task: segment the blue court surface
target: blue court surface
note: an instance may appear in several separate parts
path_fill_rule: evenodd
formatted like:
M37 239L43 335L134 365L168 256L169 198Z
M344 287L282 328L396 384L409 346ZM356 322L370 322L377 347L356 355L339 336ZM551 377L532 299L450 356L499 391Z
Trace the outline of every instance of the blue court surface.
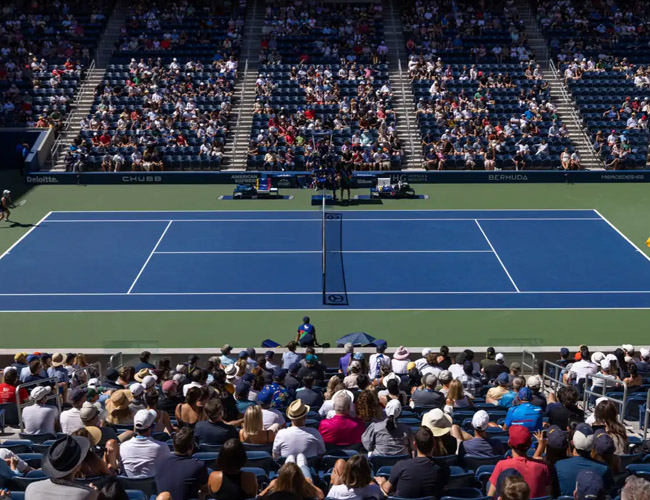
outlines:
M312 310L561 309L650 308L650 259L595 210L432 210L414 211L384 210L336 212L337 220L326 223L327 258L326 291L323 295L322 215L321 211L51 212L0 258L0 274L3 278L0 311Z

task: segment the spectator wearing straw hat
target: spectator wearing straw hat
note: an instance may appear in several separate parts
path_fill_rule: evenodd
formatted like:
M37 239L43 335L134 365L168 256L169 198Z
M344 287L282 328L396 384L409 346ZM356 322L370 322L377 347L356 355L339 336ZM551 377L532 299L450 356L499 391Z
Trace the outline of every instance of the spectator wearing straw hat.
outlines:
M31 500L50 500L54 498L64 498L68 500L96 500L99 494L98 490L73 482L90 448L90 440L80 436L67 436L57 440L49 449L43 461L42 470L49 478L28 485L25 492L25 497Z
M391 361L391 365L393 372L399 375L406 374L408 370L407 369L410 353L408 349L401 345L395 352Z
M30 394L30 399L35 403L24 408L22 412L22 418L24 426L24 434L42 434L47 433L54 434L58 425L58 412L57 407L46 405L47 398L52 392L51 386L38 386L33 388Z
M98 428L101 433L100 439L98 441L97 445L104 447L106 443L111 440L118 440L118 436L114 428L105 426L100 426L100 411L98 404L94 404L86 401L83 405L80 412L80 416L85 428L93 427L94 428Z
M129 425L133 424L133 412L131 411L130 404L133 395L127 390L117 390L112 393L105 405L107 413L106 422L111 425Z
M61 413L60 417L61 431L66 434L71 434L75 431L84 427L80 417L80 411L83 404L86 400L86 396L87 394L85 390L78 387L76 387L71 392L69 397L72 408Z
M68 388L69 380L68 370L64 367L65 359L65 354L57 352L52 355L51 360L51 366L47 370L47 376L51 378L55 378L57 380L59 387Z
M123 443L120 447L120 452L121 462L126 476L131 477L152 477L156 475L158 465L171 454L168 446L164 443L156 441L151 438L151 433L156 420L157 414L154 410L139 410L133 418L135 437Z
M291 426L287 428L281 429L277 432L273 445L273 454L274 458L303 455L308 458L324 455L326 449L324 440L319 431L313 428L305 426L307 415L311 408L298 399L292 402L287 409L286 415L291 422Z

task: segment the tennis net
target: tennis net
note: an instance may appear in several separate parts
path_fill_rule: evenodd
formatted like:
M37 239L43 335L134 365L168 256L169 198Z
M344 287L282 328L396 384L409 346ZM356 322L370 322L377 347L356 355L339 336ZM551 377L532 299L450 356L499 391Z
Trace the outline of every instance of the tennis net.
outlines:
M323 197L322 214L322 297L324 305L341 306L345 306L349 305L345 279L342 245L343 231L343 218L341 213L327 212L325 202L325 197Z

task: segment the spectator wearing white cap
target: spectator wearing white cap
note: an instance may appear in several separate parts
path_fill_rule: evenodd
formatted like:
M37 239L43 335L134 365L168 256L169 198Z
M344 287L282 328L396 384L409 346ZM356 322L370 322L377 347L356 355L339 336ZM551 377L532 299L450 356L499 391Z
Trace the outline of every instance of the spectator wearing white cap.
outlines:
M527 378L527 386L531 389L532 393L532 397L531 402L534 406L540 406L545 412L547 407L547 401L545 395L541 392L542 382L542 378L538 375L533 375Z
M432 353L436 354L433 349L427 347L423 349L421 355L423 356L414 361L417 369L421 372L423 367L428 364L427 357L427 355ZM437 361L437 354L436 356L436 363Z
M508 368L504 365L505 358L502 353L497 353L494 357L494 363L488 364L482 368L482 372L489 383L496 380L498 376L502 373L507 373L509 372Z
M47 433L54 434L58 425L58 412L57 407L46 405L47 397L52 393L51 386L38 386L33 388L30 394L30 398L33 404L24 408L22 412L22 418L24 426L24 434L43 434Z
M475 433L472 437L463 432L463 438L470 437L460 443L458 451L459 460L463 463L463 456L468 455L482 457L490 457L505 454L503 443L495 439L490 439L487 430L491 425L489 414L484 410L479 410L474 415L472 419L472 427ZM499 426L492 422L492 426Z
M635 349L633 345L631 344L623 344L621 347L623 350L625 358L625 361L629 363L638 361L638 358L635 358L634 353L635 355Z
M599 362L601 370L599 374L600 377L592 379L592 385L590 390L603 394L603 387L605 392L616 386L620 380L617 375L614 374L612 368L612 359L609 358L604 356Z
M135 437L123 443L120 447L120 456L125 475L128 477L152 477L156 475L157 465L161 461L171 455L169 448L165 443L156 441L151 438L151 434L157 415L155 411L151 410L139 410L134 417L134 427Z
M131 410L134 414L138 411L146 408L146 405L144 401L144 396L145 390L144 386L140 383L135 382L129 386L129 390L132 395L132 399L129 405Z
M394 399L389 401L385 408L386 419L378 422L373 422L367 427L362 436L361 441L369 456L376 455L410 455L412 450L411 443L411 435L410 428L405 424L398 422L397 419L400 415L402 410L402 405L398 400Z

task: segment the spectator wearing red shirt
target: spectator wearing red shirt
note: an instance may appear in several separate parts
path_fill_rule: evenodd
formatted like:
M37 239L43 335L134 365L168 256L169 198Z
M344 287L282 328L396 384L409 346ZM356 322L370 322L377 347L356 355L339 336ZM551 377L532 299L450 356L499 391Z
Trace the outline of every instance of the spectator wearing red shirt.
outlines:
M507 469L515 469L520 473L530 488L530 498L536 498L551 495L551 478L549 470L546 464L542 462L528 457L527 452L532 443L531 433L528 428L521 425L512 425L509 429L509 445L512 449L512 457L502 460L497 463L489 480L488 496L495 496L497 483L500 473Z
M4 370L4 382L0 386L0 404L12 403L16 403L16 387L18 384L18 373L14 367L9 367ZM26 389L21 388L20 393L20 402L22 403L28 399L29 395Z
M361 444L361 438L365 430L364 422L358 418L351 417L349 413L352 401L349 395L344 391L340 391L333 397L333 408L335 412L335 416L329 419L322 420L319 426L319 430L326 445L328 444L342 446Z
M109 147L112 139L110 135L106 130L100 137L100 144L104 147Z

